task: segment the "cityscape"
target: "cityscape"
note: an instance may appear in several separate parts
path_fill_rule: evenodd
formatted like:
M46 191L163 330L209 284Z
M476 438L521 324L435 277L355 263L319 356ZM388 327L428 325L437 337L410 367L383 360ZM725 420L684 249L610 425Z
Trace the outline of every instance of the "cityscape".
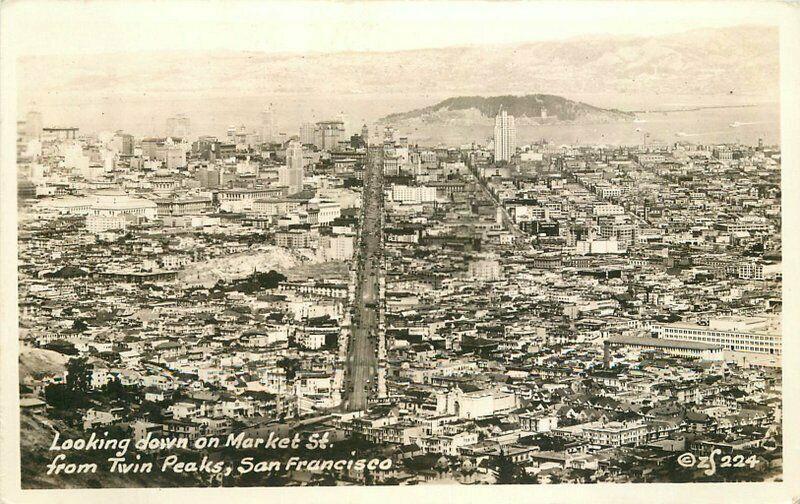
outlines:
M718 138L663 126L667 113L702 123L704 107L635 110L534 92L461 95L369 119L346 109L327 115L279 115L271 100L260 103L256 120L217 125L213 135L197 112L162 113L148 135L119 128L101 131L58 122L34 103L26 103L17 122L17 146L20 447L22 488L218 487L739 482L782 481L782 340L781 147L760 120L741 119L750 105L721 105L730 116ZM546 132L594 124L613 124L633 142L555 141ZM451 142L447 132L467 129L480 122L483 140Z

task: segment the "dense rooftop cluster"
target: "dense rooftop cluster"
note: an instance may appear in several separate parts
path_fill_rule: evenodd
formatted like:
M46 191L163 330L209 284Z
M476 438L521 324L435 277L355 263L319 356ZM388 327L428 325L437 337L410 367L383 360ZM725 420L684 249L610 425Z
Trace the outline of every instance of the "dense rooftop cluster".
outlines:
M346 139L340 120L301 128L301 139L264 141L257 134L234 128L227 138L134 138L127 134L79 135L71 128L21 135L18 155L20 176L19 279L22 414L33 427L22 451L34 455L45 449L32 433L51 424L66 434L113 429L139 439L153 436L181 438L276 431L329 433L339 450L392 458L392 470L295 471L270 477L269 484L419 483L434 480L483 483L764 480L781 477L781 272L780 151L763 145L576 147L538 143L518 148L510 162L494 162L492 146L426 147L411 145L388 127L380 139L384 199L380 294L381 374L365 411L343 411L348 337L352 324L363 177L372 138L366 128ZM674 462L683 451L703 455L714 449L754 462L709 476ZM262 480L233 477L232 484L267 484Z

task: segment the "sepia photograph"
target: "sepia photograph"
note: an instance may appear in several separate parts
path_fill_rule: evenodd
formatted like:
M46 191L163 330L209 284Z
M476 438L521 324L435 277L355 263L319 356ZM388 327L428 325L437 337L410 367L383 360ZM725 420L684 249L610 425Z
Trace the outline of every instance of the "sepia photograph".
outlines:
M785 172L797 173L796 154L784 169L783 147L797 149L796 86L781 81L797 74L797 6L768 2L246 2L33 2L3 3L3 257L3 438L6 484L25 490L98 490L318 487L393 487L397 499L403 487L460 489L450 500L483 487L523 487L530 499L544 489L628 489L621 501L649 501L642 492L720 488L735 495L759 482L775 493L739 493L748 502L787 502L796 481L796 422L788 401L797 389L794 352L783 348L784 321L791 341L799 326L784 317L783 295L797 262L795 237L784 261L784 217ZM561 502L592 500L591 494L561 493ZM734 502L721 493L705 495L703 502Z

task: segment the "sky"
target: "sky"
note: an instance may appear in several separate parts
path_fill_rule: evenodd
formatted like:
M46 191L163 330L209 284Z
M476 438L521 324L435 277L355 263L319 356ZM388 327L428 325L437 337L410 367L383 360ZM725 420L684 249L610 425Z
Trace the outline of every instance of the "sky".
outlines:
M636 35L655 35L679 32L702 27L718 27L757 23L775 24L780 11L764 7L767 2L726 2L722 8L718 2L640 2L634 1L600 2L495 1L487 2L438 1L416 2L281 2L230 0L223 1L154 0L58 2L42 0L11 0L3 5L5 40L17 56L156 51L230 51L291 52L390 51L486 44L507 44L543 40L553 40L597 34Z

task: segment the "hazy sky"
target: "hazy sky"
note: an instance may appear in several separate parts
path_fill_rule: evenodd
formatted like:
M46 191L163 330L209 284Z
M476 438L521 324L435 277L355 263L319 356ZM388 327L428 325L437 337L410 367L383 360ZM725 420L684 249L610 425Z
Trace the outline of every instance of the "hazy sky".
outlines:
M763 7L766 2L726 2L722 8L718 2L536 2L456 2L452 1L351 3L347 2L285 2L281 3L254 1L110 1L52 2L32 0L14 0L4 5L3 28L17 55L64 54L130 51L190 50L197 51L219 50L281 52L385 51L481 44L499 44L558 39L592 34L653 35L678 32L700 27L716 27L755 23L774 24L780 11Z

